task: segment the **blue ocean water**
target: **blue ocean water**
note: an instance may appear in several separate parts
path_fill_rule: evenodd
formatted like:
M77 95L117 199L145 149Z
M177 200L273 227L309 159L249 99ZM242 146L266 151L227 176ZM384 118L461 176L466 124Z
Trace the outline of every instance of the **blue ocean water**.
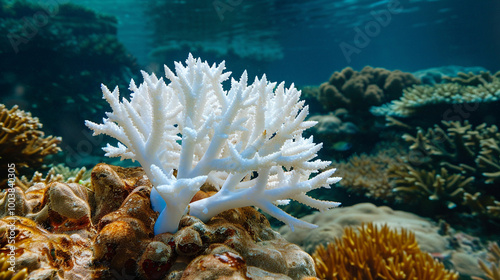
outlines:
M81 146L82 151L76 154L103 154L95 145L79 145L82 139L90 139L89 131L83 124L84 119L99 120L107 106L101 97L100 84L104 83L110 87L118 86L125 92L131 77L140 80L140 69L162 75L162 65L173 66L174 61L184 61L189 53L215 64L226 60L226 66L236 78L246 69L250 77L266 74L269 80L302 86L311 85L317 86L328 80L331 74L348 66L360 71L366 65L413 72L423 69L453 65L482 67L493 72L500 70L500 2L496 0L471 1L467 0L314 0L308 1L288 0L255 1L237 0L147 0L141 1L119 0L48 0L40 1L0 0L0 31L8 34L0 39L0 86L5 90L0 96L0 102L9 107L16 105L40 118L46 134L63 136L63 150L71 150ZM46 110L47 105L59 108L58 115ZM73 161L75 167L81 165L81 161Z
M38 171L47 171L51 164L62 163L70 168L93 167L102 161L129 167L134 163L105 158L101 148L114 140L99 136L94 137L83 120L100 122L110 107L102 98L101 82L110 88L119 87L123 97L128 98L127 86L131 78L141 83L140 69L163 75L163 64L173 67L174 61L184 61L190 53L212 63L226 62L226 66L236 79L246 69L251 79L266 74L270 81L293 83L302 89L312 117L318 117L320 129L310 132L323 147L317 158L333 161L335 168L363 153L383 158L365 160L358 170L370 165L366 161L375 162L368 172L351 175L363 179L370 176L403 179L415 169L427 177L438 193L444 184L464 183L460 188L442 196L420 190L419 197L410 195L411 203L389 196L402 188L387 184L379 197L351 192L355 184L314 193L316 197L327 200L338 200L345 206L367 201L399 208L433 218L445 230L450 222L491 239L498 240L498 213L489 217L486 209L498 206L498 180L489 178L497 175L498 161L487 166L488 145L498 148L498 100L493 102L491 96L474 103L460 99L461 85L443 104L423 110L413 118L389 119L380 111L392 108L386 105L402 95L402 87L395 97L390 95L392 83L385 89L386 78L358 86L355 82L349 84L354 93L348 102L339 97L333 84L346 76L328 81L332 73L350 67L358 71L367 65L414 73L424 69L441 67L439 74L456 76L458 71L500 71L500 0L253 0L0 0L0 103L9 108L16 106L40 119L45 135L62 136L61 153L53 156ZM432 149L412 151L408 139L420 139L417 127L440 129L438 125L450 120L463 122L463 128L449 127L448 131L460 140L443 142L446 137L435 137L436 148L449 153L450 161L438 158ZM491 142L482 141L475 144L477 158L462 158L462 151L453 152L456 143L466 146L457 132L469 130L469 124L479 131L479 135L492 133ZM482 72L480 76L456 83L463 85L483 86L498 78ZM476 200L480 190L485 195L485 207L467 208L462 203L462 199ZM313 211L292 204L289 209L303 216ZM339 168L348 183L350 170ZM401 160L396 163L387 164L387 158ZM31 176L34 170L28 170L19 175ZM465 188L470 196L461 196ZM378 116L369 107L378 109ZM406 86L414 86L417 82L410 82ZM326 98L324 92L334 92ZM375 187L384 186L375 181ZM481 208L485 213L476 213Z
M500 69L500 2L495 0L472 1L468 0L335 0L289 1L282 0L266 1L225 0L215 1L166 1L70 0L71 3L80 4L98 11L118 17L118 36L132 54L136 56L141 64L152 70L157 70L159 65L177 60L184 60L189 51L210 61L227 60L227 66L237 75L246 68L252 76L266 73L271 80L293 82L299 85L318 84L326 80L333 71L349 66L359 70L366 65L411 71L446 65L481 66L493 71ZM166 50L165 56L153 57L160 50Z

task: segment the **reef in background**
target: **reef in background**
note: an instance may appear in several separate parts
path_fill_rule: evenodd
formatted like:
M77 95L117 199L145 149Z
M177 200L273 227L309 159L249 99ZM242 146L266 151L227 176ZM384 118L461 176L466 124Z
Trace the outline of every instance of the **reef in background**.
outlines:
M371 106L378 106L398 98L403 94L403 90L411 86L420 84L420 80L411 74L397 70L393 71L382 68L375 68L367 66L360 71L356 71L349 67L332 74L328 81L317 87L304 87L303 92L304 99L311 105L311 114L310 119L319 123L308 132L313 135L320 141L324 143L324 149L321 153L321 157L332 158L332 154L339 153L343 156L348 156L354 151L370 151L378 141L382 139L380 134L383 121L374 117L370 112ZM365 141L368 137L372 141Z
M498 123L499 121L495 113L500 100L500 71L494 74L487 72L481 72L478 74L459 72L456 77L444 76L441 79L443 83L438 83L431 85L420 85L407 88L404 92L400 99L391 101L380 106L371 108L370 111L376 116L387 116L389 124L399 120L417 126L427 126L426 123L436 123L441 120L452 121L463 119L470 119L474 123Z
M64 140L62 148L71 147L75 148L88 132L83 123L83 119L97 119L95 113L106 105L98 88L98 81L127 87L130 77L139 72L135 58L131 56L117 38L117 20L113 17L98 14L88 9L73 4L56 2L42 3L27 1L10 1L0 0L0 34L6 34L0 37L0 86L3 90L0 101L8 107L18 105L20 109L29 111L40 118L47 133L62 136ZM94 152L101 152L97 147Z

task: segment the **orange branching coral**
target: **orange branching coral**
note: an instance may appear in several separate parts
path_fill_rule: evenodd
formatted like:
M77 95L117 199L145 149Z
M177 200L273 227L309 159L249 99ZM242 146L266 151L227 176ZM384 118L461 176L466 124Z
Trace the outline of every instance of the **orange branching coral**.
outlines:
M420 251L418 244L413 233L403 229L399 232L390 229L385 225L379 228L371 223L358 227L359 234L351 227L345 227L342 238L328 244L326 249L321 244L312 256L315 261L317 276L322 279L330 280L341 279L364 280L397 280L457 280L459 274L445 269L443 264L433 259L431 255Z
M37 118L33 118L30 113L27 113L21 110L16 106L9 110L4 107L6 106L0 103L0 168L6 170L7 163L14 163L18 167L33 167L42 162L45 156L59 152L61 150L57 145L61 142L61 138L52 136L44 137L44 133L38 129L42 127L42 125Z

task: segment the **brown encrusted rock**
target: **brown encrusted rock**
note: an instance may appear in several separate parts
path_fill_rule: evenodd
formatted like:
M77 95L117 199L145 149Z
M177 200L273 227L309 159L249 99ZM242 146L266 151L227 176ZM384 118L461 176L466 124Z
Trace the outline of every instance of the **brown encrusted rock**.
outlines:
M167 235L167 242L155 241L157 240L156 236L153 241L149 243L141 257L138 263L138 268L139 274L145 276L146 279L162 279L169 271L172 267L175 262L175 254L174 243L172 239L172 235L168 233L162 235ZM160 240L163 238L159 238Z
M172 265L172 269L167 273L167 279L219 279L223 277L230 279L256 279L270 277L267 279L301 279L307 276L315 276L313 259L296 245L287 242L276 232L272 230L266 218L252 207L245 207L226 211L216 216L205 224L195 217L185 216L180 222L179 231L173 235L162 239L164 243L174 251L168 250L168 258L163 262L156 262L158 268ZM187 267L177 264L177 268L173 266L172 255L177 257L176 262L186 263ZM144 275L148 279L163 279L161 278L154 278ZM146 260L146 254L142 256L142 261Z
M178 233L165 233L154 236L154 227L158 214L151 209L150 198L151 185L140 168L123 168L100 164L93 169L91 191L79 184L56 182L34 184L25 192L21 189L15 191L22 214L28 217L16 217L16 226L20 229L16 236L16 246L22 249L16 257L21 267L28 270L28 277L36 279L171 279L302 279L314 277L315 273L312 258L297 246L289 243L271 228L266 218L252 207L234 209L223 212L205 223L195 217L187 215L181 219ZM0 249L6 251L6 235L8 231L6 219L0 221ZM214 193L214 188L204 184L201 191L196 194L194 200L206 198ZM90 212L97 223L91 223ZM78 221L85 223L69 223Z
M124 274L129 275L134 275L137 268L137 262L144 251L151 242L154 235L153 230L154 222L157 215L151 208L149 198L150 188L146 187L138 187L125 199L119 209L113 212L108 214L101 219L97 226L98 233L93 241L94 261L95 265L106 270L115 270L121 272L122 268L125 268Z
M46 207L48 207L48 223L55 232L67 232L82 229L87 229L91 223L90 208L88 204L87 192L85 188L81 185L74 183L67 184L58 182L54 182L48 185L48 203Z
M11 216L0 219L0 247L3 251L10 252L10 246L14 246L15 250L16 266L16 270L19 269L27 268L30 279L87 279L90 275L89 267L92 254L90 248L90 240L83 238L77 234L70 235L62 234L52 234L40 227L33 221L25 217Z
M149 181L145 176L145 174L142 168L123 168L102 163L97 165L92 169L91 176L91 181L94 193L92 201L93 215L93 222L97 223L103 216L116 210L120 207L125 198L138 186L147 186L152 187Z
M184 271L180 280L199 279L226 279L253 279L248 277L247 276L247 267L246 262L243 257L233 250L223 245L219 246L215 246L208 254L198 257L192 261Z
M49 188L49 193L51 208L54 211L58 213L62 216L73 219L79 219L85 216L90 217L90 208L87 202L88 201L86 189L81 187L81 185L73 183L67 184L57 182L53 182Z
M154 224L158 214L151 209L149 198L151 188L149 182L132 190L117 210L102 217L97 225L98 233L93 241L94 261L97 271L94 277L138 277L142 279L218 279L223 276L229 279L246 279L252 275L257 279L300 279L307 276L316 276L312 258L297 246L286 241L276 232L272 230L266 218L252 207L239 208L226 211L214 217L205 224L196 217L186 215L181 219L178 232L161 234L153 237ZM132 185L140 185L141 169L135 170L136 177L127 183L121 179L128 171L124 170L120 173L113 174L111 166L100 164L94 170L105 170L102 185L111 189L125 189ZM209 186L204 186L205 192L200 191L194 199L202 199L214 193ZM93 172L93 180L97 180L98 174Z
M142 279L217 279L224 276L228 279L248 279L253 274L255 279L268 277L275 279L301 279L302 277L315 275L312 258L295 245L287 242L271 229L268 220L252 207L228 210L218 215L205 224L195 217L187 215L181 220L178 233L163 233L152 238L154 219L139 219L139 213L148 212L151 218L157 216L149 207L149 188L139 187L128 196L118 210L103 217L97 227L99 231L94 242L94 263L100 268L99 277L118 275L122 277L138 276Z
M38 223L46 229L50 230L54 233L68 233L83 229L88 231L91 227L90 214L90 207L88 203L87 191L85 187L79 184L73 183L64 183L55 181L48 184L42 183L36 183L24 192L21 188L17 187L3 194L4 198L0 199L0 217L11 216L17 216L26 217ZM14 205L9 206L9 197L13 197Z
M46 205L48 196L47 197L48 184L50 183L44 183L40 182L32 185L32 186L25 190L25 194L26 202L30 209L31 213L36 213L40 211Z
M32 211L30 206L28 205L26 196L22 189L18 187L10 188L6 191L0 194L0 218L16 215L20 216L24 216Z

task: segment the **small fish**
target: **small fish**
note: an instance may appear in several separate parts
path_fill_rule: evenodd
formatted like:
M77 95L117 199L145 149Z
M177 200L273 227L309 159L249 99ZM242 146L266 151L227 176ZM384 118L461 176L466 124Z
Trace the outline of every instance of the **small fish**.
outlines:
M450 259L451 258L451 254L447 253L433 252L432 253L428 253L435 259L437 259L443 262Z
M344 141L340 141L335 143L330 147L336 151L345 151L349 150L352 146L353 145L348 142Z

